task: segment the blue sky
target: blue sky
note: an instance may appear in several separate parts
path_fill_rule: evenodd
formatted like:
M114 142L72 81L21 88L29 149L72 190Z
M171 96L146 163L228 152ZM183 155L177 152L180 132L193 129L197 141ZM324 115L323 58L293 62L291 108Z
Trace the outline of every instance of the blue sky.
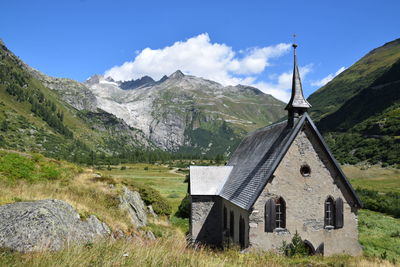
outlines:
M347 68L372 49L400 37L400 0L370 1L338 1L233 1L123 1L119 0L109 1L79 0L59 1L36 1L4 0L1 5L0 28L0 37L12 51L28 64L51 76L72 78L81 81L96 73L113 75L117 78L134 78L148 74L158 78L164 71L168 76L176 67L187 73L213 79L226 84L238 82L257 86L283 100L287 98L292 62L292 52L287 44L292 43L292 33L297 34L299 64L303 74L303 86L307 96L341 70Z

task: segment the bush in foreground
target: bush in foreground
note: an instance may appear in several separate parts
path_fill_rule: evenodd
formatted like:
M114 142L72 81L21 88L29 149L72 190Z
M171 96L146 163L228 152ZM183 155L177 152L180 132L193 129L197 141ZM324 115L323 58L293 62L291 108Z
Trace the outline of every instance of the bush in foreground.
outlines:
M2 150L0 153L0 179L4 181L13 183L19 180L23 180L31 182L60 179L65 178L70 178L82 171L82 169L70 163L46 158L39 154L35 154L19 153Z

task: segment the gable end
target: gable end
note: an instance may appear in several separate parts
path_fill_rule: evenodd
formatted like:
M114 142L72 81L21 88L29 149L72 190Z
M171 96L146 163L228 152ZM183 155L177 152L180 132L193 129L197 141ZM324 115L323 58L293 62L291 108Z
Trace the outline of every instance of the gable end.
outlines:
M289 138L279 153L270 170L267 174L268 179L266 179L262 187L258 188L254 195L250 204L246 209L250 209L254 204L264 189L267 184L271 181L273 174L287 152L290 146L293 142L296 137L305 124L305 122L309 124L316 135L319 143L326 153L333 164L334 168L339 174L340 179L342 180L344 185L349 192L351 197L354 199L354 206L358 208L362 208L362 203L345 175L341 169L338 163L329 149L322 136L319 132L312 120L309 116L307 112L305 112L301 119L295 127Z

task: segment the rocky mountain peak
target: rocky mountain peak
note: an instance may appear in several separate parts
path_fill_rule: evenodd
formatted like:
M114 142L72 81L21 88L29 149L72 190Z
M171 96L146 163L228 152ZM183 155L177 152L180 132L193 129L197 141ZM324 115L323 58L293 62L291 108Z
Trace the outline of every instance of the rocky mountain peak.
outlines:
M161 83L168 79L168 76L164 75L158 82L159 83Z
M104 79L104 77L103 76L99 74L95 74L95 75L90 76L84 83L88 85L98 84L100 81Z
M111 82L116 82L113 78L109 76L110 77L106 77L105 80Z
M167 78L171 79L179 79L185 76L180 70L178 70L176 71Z
M246 86L224 86L216 82L199 77L184 74L179 69L168 77L164 76L158 82L147 76L135 80L120 82L113 82L101 80L98 84L88 85L92 92L96 95L98 107L122 119L130 126L141 130L149 140L161 149L172 151L177 151L181 149L189 149L193 152L194 147L198 153L215 153L215 151L226 151L227 147L234 148L240 134L271 123L284 115L284 103L271 97L252 87ZM232 131L220 128L223 120L227 123ZM210 137L210 142L203 138L204 134ZM254 117L258 120L248 119Z
M155 83L154 79L147 75L135 80L125 81L120 84L120 88L124 90L132 90L142 86L150 86L155 84Z

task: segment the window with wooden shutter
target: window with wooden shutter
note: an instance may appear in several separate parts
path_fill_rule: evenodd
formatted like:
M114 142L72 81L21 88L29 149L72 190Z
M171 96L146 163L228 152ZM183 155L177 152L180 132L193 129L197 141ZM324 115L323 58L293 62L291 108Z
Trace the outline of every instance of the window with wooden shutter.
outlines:
M276 218L275 213L276 212L275 207L275 200L273 199L268 199L265 205L265 231L268 232L273 232L273 230L275 227L275 223Z
M343 201L341 198L337 198L336 200L335 207L335 227L336 229L343 228L344 223L343 208Z

